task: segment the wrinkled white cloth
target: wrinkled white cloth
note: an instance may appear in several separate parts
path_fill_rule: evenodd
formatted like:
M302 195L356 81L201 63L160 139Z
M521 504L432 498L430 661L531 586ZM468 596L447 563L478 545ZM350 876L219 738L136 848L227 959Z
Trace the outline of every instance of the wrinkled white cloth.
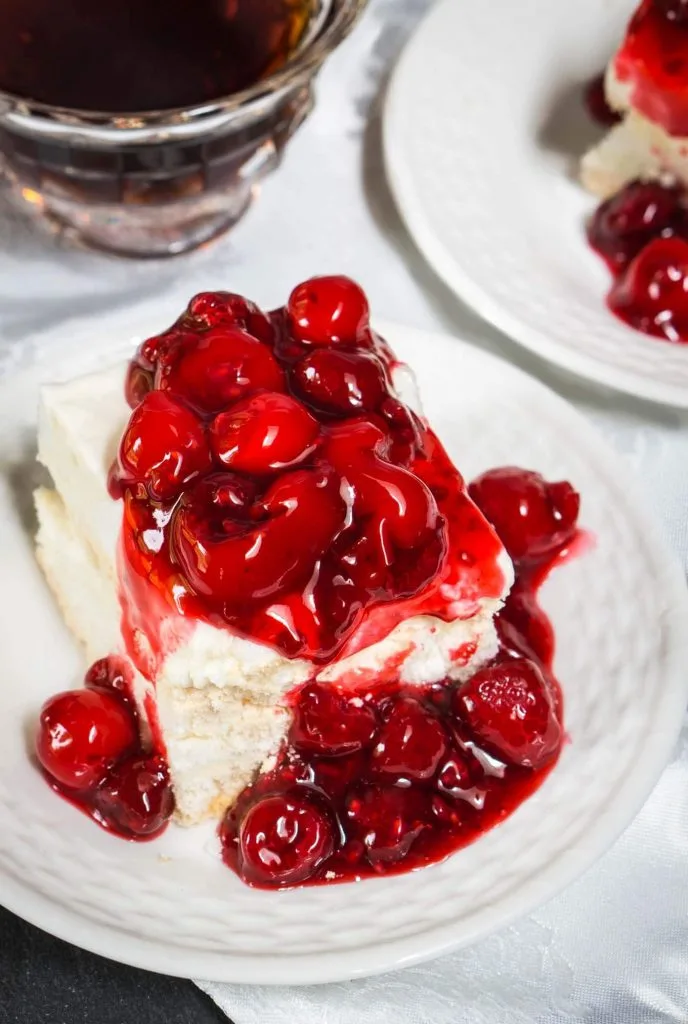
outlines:
M686 563L688 554L688 417L620 396L552 369L484 324L449 293L418 256L395 211L383 175L380 144L380 101L389 70L403 43L430 4L429 0L372 0L364 19L321 75L316 112L290 146L283 166L265 185L256 205L227 238L199 253L178 260L136 263L73 250L40 234L17 215L0 208L0 372L11 370L31 359L31 335L63 319L131 304L156 294L174 291L183 297L200 288L221 287L247 293L263 304L278 305L299 278L330 271L350 273L364 283L378 316L458 334L513 361L544 380L586 413L635 469L666 528L668 539ZM688 731L686 727L674 760L639 817L612 849L593 869L556 899L507 930L465 951L403 972L362 981L309 988L202 985L236 1024L561 1024L688 1024Z

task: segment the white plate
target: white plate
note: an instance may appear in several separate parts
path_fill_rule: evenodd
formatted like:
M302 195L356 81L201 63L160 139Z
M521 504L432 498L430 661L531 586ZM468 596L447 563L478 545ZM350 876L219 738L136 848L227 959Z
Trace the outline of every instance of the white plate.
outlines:
M384 130L387 170L401 212L422 252L448 286L508 335L545 358L583 376L652 400L688 408L688 345L672 345L627 328L608 311L604 299L611 282L609 272L585 242L584 221L597 204L574 179L579 156L600 135L582 107L581 84L603 69L621 39L635 0L517 0L443 0L434 7L401 57L388 92Z
M106 956L153 970L205 979L262 983L312 983L363 976L430 958L479 938L547 900L594 861L638 811L671 752L685 706L688 602L681 574L643 511L618 459L574 410L544 387L512 367L453 339L390 326L385 331L399 354L416 368L430 419L468 477L499 463L516 462L574 482L583 494L582 520L597 537L596 548L553 575L542 595L559 634L556 668L564 688L570 743L542 788L502 825L441 865L401 877L276 893L250 890L219 862L212 828L170 829L160 840L137 846L109 836L52 793L28 760L27 747L41 702L48 694L76 683L83 666L33 560L29 510L38 384L109 363L139 335L161 329L172 317L161 308L68 326L36 345L32 368L0 381L0 557L3 584L0 594L0 722L0 898L7 907L50 932Z

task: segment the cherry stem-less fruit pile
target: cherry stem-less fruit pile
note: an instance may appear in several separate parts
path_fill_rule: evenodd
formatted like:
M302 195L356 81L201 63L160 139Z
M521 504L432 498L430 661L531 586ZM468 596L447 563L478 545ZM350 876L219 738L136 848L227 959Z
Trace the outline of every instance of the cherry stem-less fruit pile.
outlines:
M579 496L567 482L548 483L538 474L509 466L489 471L471 485L469 493L495 527L515 563L516 582L496 622L501 646L495 659L460 685L447 680L435 685L417 686L383 683L354 690L332 685L308 684L295 696L291 731L274 770L259 777L228 812L220 830L225 862L251 885L270 887L343 880L407 871L442 859L500 822L538 787L556 762L563 740L561 693L552 672L553 631L536 601L537 588L576 538Z
M51 787L90 815L105 829L129 839L153 839L163 831L174 809L174 802L167 765L163 755L151 749L142 737L139 719L130 692L127 666L113 656L94 663L85 675L85 688L60 693L46 701L41 711L36 747L37 758Z
M497 823L537 787L556 761L563 740L561 695L552 673L553 631L535 599L540 582L576 537L579 499L570 483L548 483L536 473L509 467L487 472L466 489L430 428L396 394L391 381L396 365L387 344L370 329L367 299L355 282L338 277L313 279L294 290L286 307L268 315L244 298L227 293L201 293L170 330L143 343L129 369L125 390L132 411L109 482L111 494L125 501L119 567L124 602L123 637L130 659L149 680L154 677L132 637L150 602L150 584L182 612L321 665L354 651L357 626L370 611L384 609L373 643L410 614L446 615L441 591L461 579L473 593L501 593L500 543L484 526L478 507L492 524L515 564L516 582L497 620L500 652L466 682L407 687L389 679L357 688L311 682L289 695L293 723L273 770L258 776L227 814L220 827L224 860L250 885L277 887L400 871L440 859ZM86 688L53 698L43 709L37 747L39 760L52 785L109 829L131 839L158 834L174 807L162 748L141 740L126 677L112 658L91 669ZM154 653L155 624L145 624Z
M480 518L465 493L462 481L434 434L396 394L391 380L396 363L386 343L371 330L367 298L356 283L344 277L322 277L297 286L285 307L267 315L240 295L208 292L195 297L172 329L143 343L130 367L126 394L133 409L110 480L111 492L126 502L121 570L125 575L122 591L133 596L125 623L127 651L144 675L151 677L150 667L137 662L137 644L129 639L149 604L144 590L151 580L186 616L205 620L271 646L287 657L303 657L322 665L351 652L366 618L366 644L386 635L408 615L411 598L416 614L446 615L446 592L461 581L475 593L499 593L498 542L478 525ZM155 615L143 622L145 636L155 638Z

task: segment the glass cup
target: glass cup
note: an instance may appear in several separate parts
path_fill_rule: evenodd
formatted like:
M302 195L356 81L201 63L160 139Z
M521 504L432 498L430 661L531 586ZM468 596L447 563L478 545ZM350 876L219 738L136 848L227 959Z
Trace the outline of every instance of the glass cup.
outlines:
M0 92L0 180L14 203L50 229L102 250L137 257L161 257L187 252L219 235L235 224L247 209L261 179L278 165L286 144L313 107L313 79L325 59L346 36L368 0L313 0L312 26L291 58L275 73L240 92L199 107L119 115L60 108Z

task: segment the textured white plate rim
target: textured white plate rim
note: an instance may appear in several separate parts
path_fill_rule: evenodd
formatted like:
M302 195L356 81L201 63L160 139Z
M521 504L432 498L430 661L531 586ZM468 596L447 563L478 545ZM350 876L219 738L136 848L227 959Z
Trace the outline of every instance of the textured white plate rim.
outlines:
M559 344L549 335L515 316L472 277L468 266L461 263L432 228L411 165L404 158L401 140L407 133L409 120L403 92L410 70L424 49L427 26L443 20L445 10L454 5L455 0L441 0L430 11L404 50L394 70L385 99L382 133L386 173L400 213L420 251L448 287L487 321L534 353L578 376L605 384L619 390L660 404L688 408L688 389L665 380L658 381L649 376L643 376L606 362L602 364L592 357ZM600 306L604 307L604 295L599 295Z
M192 951L116 931L66 910L7 875L2 875L1 902L10 910L55 935L91 951L131 965L163 973L202 980L264 984L317 984L373 975L428 960L461 946L467 945L506 925L546 901L584 872L609 847L641 808L667 761L680 730L688 686L684 670L688 644L687 621L688 595L681 572L652 518L644 510L644 501L617 457L584 418L548 388L490 354L480 353L487 374L497 363L514 375L528 380L567 431L603 471L621 499L631 504L635 521L641 526L658 573L663 581L667 600L663 616L670 656L667 662L666 688L656 708L656 718L641 755L621 786L608 794L605 812L595 828L558 857L547 872L531 878L497 905L483 908L462 920L459 931L454 925L435 926L404 939L376 943L352 950L293 956L242 955ZM469 347L466 343L428 332L394 325L380 325L383 332L412 339ZM130 338L141 335L140 326L148 321L141 311L133 321L130 313L110 318L109 333ZM50 345L38 344L38 356L52 360ZM160 305L152 307L150 322L160 327ZM80 320L72 323L77 341ZM376 881L362 883L361 894ZM60 334L69 333L70 324L61 327Z

